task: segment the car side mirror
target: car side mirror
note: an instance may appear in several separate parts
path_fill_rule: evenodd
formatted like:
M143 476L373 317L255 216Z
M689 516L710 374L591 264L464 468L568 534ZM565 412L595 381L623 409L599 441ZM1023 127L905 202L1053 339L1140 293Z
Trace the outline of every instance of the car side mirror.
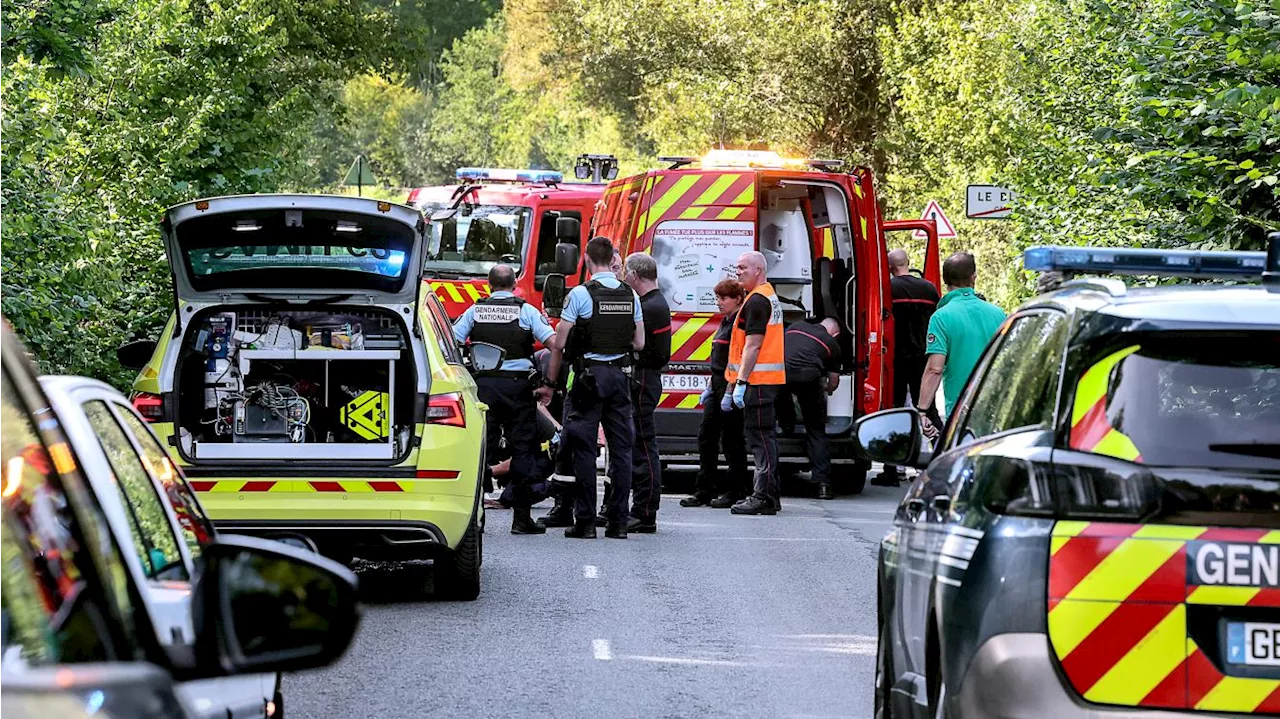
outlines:
M580 255L579 246L575 243L560 242L556 246L555 272L562 275L567 276L571 275L577 272Z
M221 535L203 550L204 568L194 588L192 608L196 639L195 648L197 669L202 676L293 671L324 666L343 656L352 641L359 620L356 576L342 565L311 552L276 541L237 535Z
M543 289L543 308L549 317L560 318L567 294L565 274L551 274L546 277Z
M491 372L500 368L505 358L505 350L497 345L480 342L471 342L468 346L468 359L470 368L473 372L480 373Z
M932 452L926 447L918 413L912 408L896 408L873 413L859 419L855 422L854 431L864 456L875 461L890 465L925 468L932 459Z
M141 339L126 343L118 347L116 352L119 363L127 369L140 370L144 368L151 359L157 348L157 341L149 339Z

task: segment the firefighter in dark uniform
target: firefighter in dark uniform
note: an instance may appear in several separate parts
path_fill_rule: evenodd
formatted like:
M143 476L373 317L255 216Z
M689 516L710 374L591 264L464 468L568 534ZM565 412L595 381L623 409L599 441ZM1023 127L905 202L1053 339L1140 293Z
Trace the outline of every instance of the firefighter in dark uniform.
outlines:
M576 488L573 525L564 532L567 538L596 538L595 508L597 498L596 439L602 425L609 453L609 474L613 482L613 493L607 509L607 538L627 538L634 438L630 388L631 352L644 349L644 325L639 297L609 270L615 249L607 238L596 237L587 244L586 267L592 278L569 291L556 331L546 379L537 391L539 401L548 402L561 377L566 356L574 368L574 382L567 394L562 441L564 450L571 452Z
M727 510L752 492L752 482L746 459L747 452L741 411L722 411L721 402L730 389L724 375L728 363L731 334L746 293L736 280L725 279L714 287L717 305L723 318L714 338L709 359L711 374L709 385L700 398L703 414L698 435L700 466L694 493L680 502L682 507L708 506ZM727 476L719 472L719 460L721 445L729 468Z
M638 252L628 256L625 261L625 281L639 297L645 331L644 347L638 354L632 377L633 422L635 434L635 444L633 448L632 495L629 526L629 532L650 533L656 532L656 519L661 493L661 467L657 443L654 413L662 393L661 373L671 358L671 318L669 305L657 285L657 264L649 254Z
M839 385L840 347L837 339L840 333L839 321L826 317L819 322L801 321L787 327L784 334L784 350L787 385L779 400L778 418L784 428L794 424L795 405L798 404L806 432L806 443L811 469L811 482L817 485L817 497L823 500L835 499L830 483L830 448L826 433L827 415L827 398Z
M489 272L490 296L479 301L465 311L455 324L453 333L459 342L474 341L497 345L505 350L505 359L499 370L476 376L479 399L488 405L487 442L489 456L496 457L500 439L505 438L507 451L511 459L509 478L500 501L513 509L512 534L543 534L546 530L531 519L531 506L545 498L545 490L539 488L535 464L538 450L533 356L535 340L545 343L555 334L538 309L514 296L515 274L510 266L498 264Z

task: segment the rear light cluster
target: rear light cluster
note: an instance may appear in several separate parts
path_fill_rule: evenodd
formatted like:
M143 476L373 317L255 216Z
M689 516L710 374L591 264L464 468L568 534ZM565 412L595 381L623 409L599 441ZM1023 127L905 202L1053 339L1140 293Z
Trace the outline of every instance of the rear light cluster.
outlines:
M133 406L143 418L147 422L157 422L162 421L164 417L163 406L163 399L159 396L147 393L136 393L131 401Z
M988 509L1003 514L1064 519L1115 521L1141 521L1159 512L1164 487L1147 469L1133 464L1083 452L1055 450L1052 462L1005 456L976 456L974 471L995 480L987 483L985 502Z
M466 427L465 406L461 394L456 392L429 396L426 412L426 423L431 424L461 427Z

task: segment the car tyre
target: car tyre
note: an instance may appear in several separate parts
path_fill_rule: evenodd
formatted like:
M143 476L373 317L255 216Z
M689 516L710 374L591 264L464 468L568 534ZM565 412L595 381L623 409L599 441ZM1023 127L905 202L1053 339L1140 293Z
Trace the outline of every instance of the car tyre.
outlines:
M482 540L476 521L472 520L455 550L446 555L435 560L433 578L435 593L438 598L460 601L473 601L479 596L481 585Z
M891 682L893 662L892 657L892 647L889 640L887 625L882 625L879 633L877 659L877 668L874 697L875 706L874 715L875 719L892 719Z
M838 494L847 495L856 495L862 493L866 485L870 464L864 460L857 460L851 465L844 465L833 471L834 487Z

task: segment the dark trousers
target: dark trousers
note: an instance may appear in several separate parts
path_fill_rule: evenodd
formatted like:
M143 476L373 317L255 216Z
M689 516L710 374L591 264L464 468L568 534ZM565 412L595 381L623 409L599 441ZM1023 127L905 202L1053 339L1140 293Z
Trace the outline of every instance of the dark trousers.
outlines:
M755 461L754 495L758 497L779 503L780 497L775 402L779 392L779 385L749 385L745 391L743 414L745 440L750 447Z
M924 356L917 357L897 357L894 366L894 406L899 407L906 407L908 391L916 407L920 404L921 379L928 359ZM931 406L926 415L935 426L940 429L943 424L936 406ZM898 473L899 468L895 466L885 466L885 472L892 474Z
M563 438L566 450L571 453L577 489L574 508L575 518L581 522L594 521L597 500L596 441L602 424L609 453L609 475L612 479L613 489L606 511L609 521L626 521L630 495L634 433L629 380L619 367L596 365L575 376L574 384L567 397Z
M503 503L516 508L527 508L545 498L544 490L536 488L540 483L535 466L538 447L536 436L536 400L533 394L533 383L527 378L503 376L481 376L476 378L478 398L489 407L486 427L487 457L499 457L499 441L504 437L511 464L502 496Z
M631 387L635 443L632 454L632 498L630 515L650 522L654 519L659 508L661 493L661 468L656 433L654 413L661 396L661 376L658 370L637 367L634 371Z
M711 494L728 494L739 497L745 497L753 491L752 484L746 461L747 452L743 424L743 413L739 410L721 412L720 405L728 384L725 380L712 378L711 396L703 406L703 415L698 435L700 467L696 483L696 491ZM721 445L729 468L727 475L719 471L719 458Z
M777 402L790 405L793 397L799 409L806 432L806 442L808 454L811 461L811 482L820 484L830 482L830 450L826 432L827 414L827 397L820 380L787 383ZM783 412L780 407L778 413L780 417Z

